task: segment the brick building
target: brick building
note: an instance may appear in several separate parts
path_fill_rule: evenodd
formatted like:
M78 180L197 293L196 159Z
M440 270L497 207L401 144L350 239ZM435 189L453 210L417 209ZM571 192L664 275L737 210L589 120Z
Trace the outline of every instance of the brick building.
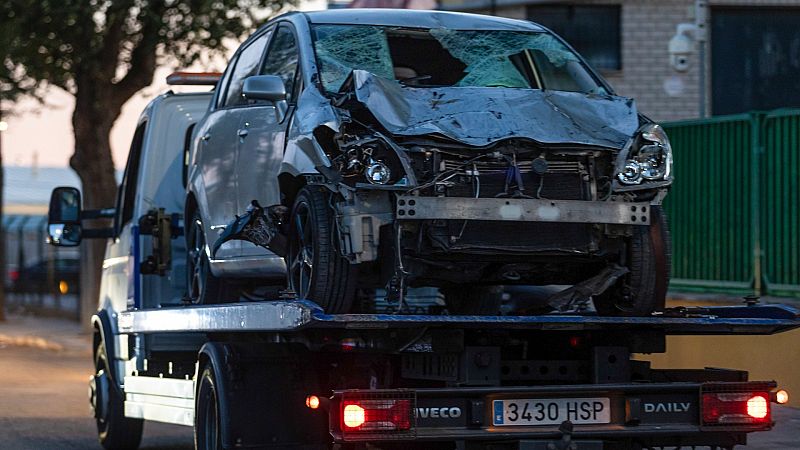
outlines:
M532 20L547 26L562 35L598 68L619 94L635 98L641 111L658 121L666 121L699 117L701 107L699 50L689 56L689 70L681 73L671 67L667 43L675 35L678 24L695 22L695 0L573 0L569 1L511 0L439 0L438 9L496 14L502 16ZM708 0L705 86L706 95L705 110L708 115L730 114L756 109L772 109L780 107L800 107L800 0Z

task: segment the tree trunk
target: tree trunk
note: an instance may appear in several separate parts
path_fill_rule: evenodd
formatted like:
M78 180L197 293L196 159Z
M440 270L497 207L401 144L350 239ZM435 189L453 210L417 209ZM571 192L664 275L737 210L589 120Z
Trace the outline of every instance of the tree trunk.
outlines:
M103 89L101 84L89 79L87 83L76 78L78 88L75 95L76 104L72 119L75 139L75 149L70 164L82 181L83 209L95 209L114 207L117 189L115 173L110 147L110 131L120 112L122 106L108 89ZM101 273L106 243L104 239L83 240L81 254L80 321L87 330L91 328L90 319L98 307ZM109 220L94 220L83 224L87 228L97 228L111 226Z
M3 214L2 210L4 187L4 167L2 161L2 133L0 130L0 321L6 321L5 308L6 304L5 300L6 278L7 273L6 260L6 237L5 230L2 224L3 222ZM2 107L0 104L0 122L2 122Z

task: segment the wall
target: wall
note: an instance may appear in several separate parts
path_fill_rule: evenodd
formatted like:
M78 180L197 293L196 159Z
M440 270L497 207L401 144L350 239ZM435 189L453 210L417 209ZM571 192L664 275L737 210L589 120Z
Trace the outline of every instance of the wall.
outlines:
M700 106L699 71L699 59L697 51L691 58L691 67L687 73L679 73L672 69L669 63L668 42L675 33L677 24L694 22L694 0L574 0L564 3L581 4L621 4L622 71L602 73L619 94L636 99L639 110L656 121L671 121L699 117ZM711 8L715 6L800 6L800 0L709 0ZM526 10L524 5L497 8L497 13L501 16L526 19ZM706 92L710 93L710 67L706 79ZM528 3L561 3L556 1L540 1L532 0ZM709 67L710 51L707 50L706 66ZM710 112L710 102L705 109Z

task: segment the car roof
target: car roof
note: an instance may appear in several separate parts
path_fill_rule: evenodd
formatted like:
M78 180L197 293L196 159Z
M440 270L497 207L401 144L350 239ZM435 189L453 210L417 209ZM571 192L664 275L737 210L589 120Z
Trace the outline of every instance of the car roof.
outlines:
M392 9L339 9L308 12L303 13L311 24L342 24L365 25L392 26L416 28L445 28L461 30L497 30L542 32L546 29L530 21L475 14L453 12L422 10Z

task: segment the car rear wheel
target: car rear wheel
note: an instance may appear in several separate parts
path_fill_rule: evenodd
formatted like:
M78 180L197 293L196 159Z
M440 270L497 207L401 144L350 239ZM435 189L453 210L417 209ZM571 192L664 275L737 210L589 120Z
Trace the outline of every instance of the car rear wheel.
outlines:
M187 297L190 302L196 304L218 303L224 291L224 285L223 281L211 273L209 260L206 250L206 244L202 221L199 211L195 211L190 222L186 225L187 253Z
M504 290L502 286L458 286L441 289L445 299L445 303L449 312L458 315L495 315L499 314L503 296Z
M330 193L322 187L305 187L298 193L292 209L289 227L289 243L286 257L288 284L299 296L316 302L328 313L347 313L351 308L355 294L357 272L356 267L340 254L335 233L334 218L330 208Z

